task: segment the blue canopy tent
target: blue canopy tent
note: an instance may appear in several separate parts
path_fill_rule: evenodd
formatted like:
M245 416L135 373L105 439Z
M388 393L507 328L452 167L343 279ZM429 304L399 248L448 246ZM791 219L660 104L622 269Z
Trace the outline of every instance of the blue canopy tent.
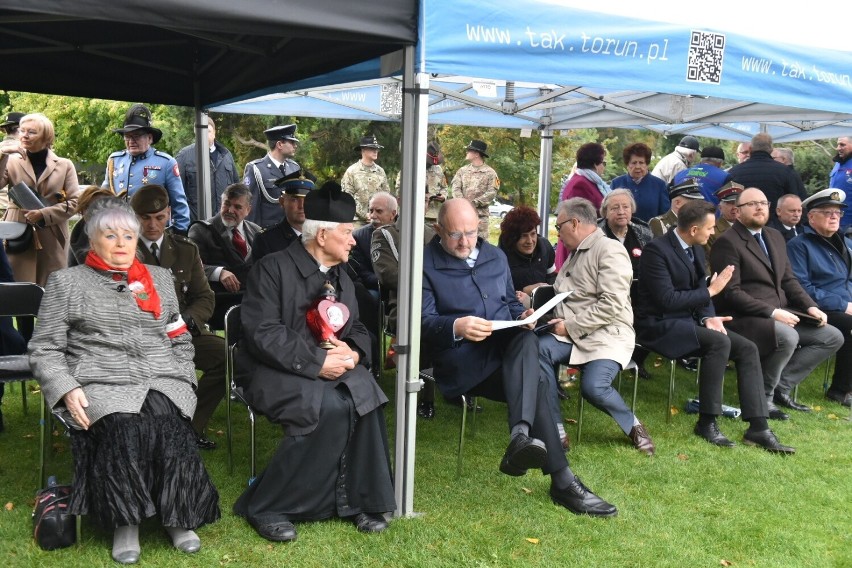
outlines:
M392 77L393 65L355 76L351 68L314 80L255 91L215 110L399 120L403 125L402 185L417 194L424 184L423 159L427 122L536 128L541 132L540 204L546 207L550 175L550 152L553 132L560 129L611 126L655 128L663 132L688 132L744 140L759 129L787 128L779 140L795 140L794 136L833 135L852 118L852 55L842 35L825 33L825 19L832 8L799 10L793 17L731 0L718 0L711 10L688 13L679 2L668 0L653 3L654 17L634 18L638 4L624 0L611 0L591 8L578 0L496 0L486 5L468 0L420 0L418 46L405 49L401 76ZM412 513L416 393L418 389L419 325L422 254L419 243L423 225L422 199L404 199L399 321L396 459L399 514ZM390 90L398 102L390 103Z

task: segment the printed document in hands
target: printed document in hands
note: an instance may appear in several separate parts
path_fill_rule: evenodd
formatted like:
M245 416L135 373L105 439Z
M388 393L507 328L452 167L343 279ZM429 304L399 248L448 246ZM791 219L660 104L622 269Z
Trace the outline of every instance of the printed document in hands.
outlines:
M550 311L557 305L567 298L574 290L557 294L532 314L521 320L497 321L492 321L492 331L500 330L518 326L527 325L535 322Z

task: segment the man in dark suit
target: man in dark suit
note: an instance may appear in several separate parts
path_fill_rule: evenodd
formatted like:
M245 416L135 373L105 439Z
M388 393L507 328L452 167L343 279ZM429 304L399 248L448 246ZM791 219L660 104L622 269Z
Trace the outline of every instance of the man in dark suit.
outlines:
M148 185L139 189L131 199L130 204L140 221L140 236L137 242L137 256L146 264L158 265L171 270L182 317L190 331L195 352L194 359L195 367L203 373L196 392L198 400L192 422L197 438L197 446L202 449L215 449L217 444L204 434L210 418L225 394L225 343L223 338L210 332L206 324L213 312L215 303L214 294L207 281L197 247L189 238L166 231L171 215L167 191L160 185Z
M778 230L784 236L785 241L789 241L803 232L803 226L801 222L803 209L802 204L802 200L799 196L791 194L786 194L781 196L778 200L776 208L776 216L767 223L767 225Z
M231 184L224 192L219 214L209 219L193 223L188 236L197 244L207 277L214 291L218 293L223 292L236 293L245 288L245 282L253 261L251 255L253 241L260 230L259 226L246 219L251 210L251 195L249 190L244 184Z
M259 261L265 254L283 250L300 239L302 227L305 220L304 207L304 197L315 188L315 177L305 170L300 170L276 180L275 185L283 190L279 198L279 203L284 213L284 219L276 225L262 230L255 238L252 249L252 257L254 262Z
M528 469L539 468L551 477L550 499L577 514L608 517L617 514L617 508L597 497L575 476L568 465L551 411L549 383L552 379L539 369L537 336L529 330L516 327L499 331L492 330L492 320L513 320L530 313L516 298L506 257L500 249L478 237L479 217L472 203L462 198L447 200L440 209L436 229L438 235L425 247L423 267L422 337L425 355L432 357L437 385L445 397L473 394L507 402L511 439L500 465L500 471L513 476L523 476Z
M753 342L732 331L726 330L725 325L732 318L716 316L711 299L725 288L735 270L732 265L727 266L707 283L703 247L714 230L716 220L714 205L705 201L690 201L679 210L677 227L662 237L655 239L643 249L635 324L638 340L644 346L668 358L700 356L702 360L699 376L699 418L694 433L717 446L730 447L735 444L720 432L716 421L721 412L723 379L727 361L732 358L737 365L738 389L742 410L742 418L751 425L744 435L744 444L761 446L771 452L794 453L794 449L780 444L767 423L768 409L762 387L762 375L757 347Z
M711 251L710 264L713 271L720 272L728 265L734 265L735 269L728 286L713 299L717 313L733 317L728 327L754 341L760 351L764 382L764 390L769 409L769 418L787 420L787 415L774 405L778 404L800 411L810 411L809 407L793 400L789 392L807 377L814 368L838 350L843 342L843 335L835 328L826 324L827 316L801 286L792 271L784 238L777 230L766 227L769 217L769 201L760 189L749 187L737 196L738 219L731 228L715 241ZM797 316L795 310L808 313Z
M751 151L749 159L731 168L730 173L732 179L748 188L753 187L760 188L765 194L766 198L770 203L770 210L767 214L771 217L775 217L775 208L780 197L785 194L794 194L803 199L807 198L807 193L800 179L785 165L773 160L771 155L773 150L772 137L766 133L758 133L751 140Z

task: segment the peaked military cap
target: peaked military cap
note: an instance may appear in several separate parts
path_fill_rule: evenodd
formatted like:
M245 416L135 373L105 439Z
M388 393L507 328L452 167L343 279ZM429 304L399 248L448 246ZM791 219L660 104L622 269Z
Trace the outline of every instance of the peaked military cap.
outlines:
M316 189L315 185L316 177L308 171L303 169L300 169L274 181L274 185L281 187L286 194L304 197L311 191Z
M147 132L153 135L152 144L156 144L162 137L162 131L152 126L151 112L144 104L134 104L127 112L125 118L123 128L113 129L113 132L123 135L132 132Z
M687 178L679 183L674 185L669 188L669 198L671 199L680 196L692 199L703 199L703 195L697 182L692 178Z
M809 197L802 202L803 207L808 211L820 206L827 205L836 205L843 209L847 208L847 204L845 203L846 195L844 191L836 188L829 188L820 191Z
M306 196L304 202L304 211L306 219L342 223L352 223L356 212L356 204L353 196L344 192L339 184L333 181L327 181L318 190L310 191Z
M737 197L745 188L743 185L733 181L729 181L714 192L719 201L732 202L736 201Z
M278 126L263 131L268 141L276 141L280 140L285 141L292 141L298 143L300 142L295 136L297 128L297 124L290 124L286 125Z

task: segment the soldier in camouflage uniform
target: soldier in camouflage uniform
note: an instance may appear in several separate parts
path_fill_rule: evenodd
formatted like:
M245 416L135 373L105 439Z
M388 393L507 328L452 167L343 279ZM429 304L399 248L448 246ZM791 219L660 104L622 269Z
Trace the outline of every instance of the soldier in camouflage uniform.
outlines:
M361 151L361 159L348 168L341 180L342 190L354 196L356 203L356 224L360 226L369 223L369 201L371 196L378 191L390 192L388 180L383 168L375 163L378 158L378 150L384 148L378 142L374 135L362 137L359 147L355 149Z
M500 185L500 181L495 170L484 163L484 159L488 157L486 143L479 140L472 140L466 149L466 160L471 162L457 171L452 182L452 193L454 197L463 197L472 202L477 211L479 218L479 236L487 240L489 231L489 206L495 198Z
M434 143L430 143L427 147L426 174L426 189L428 200L426 207L425 220L434 222L437 221L437 214L443 202L453 196L448 191L448 185L444 171L441 165L443 162L443 156L438 146ZM395 185L396 196L401 197L400 185L401 181L401 172L398 172Z

